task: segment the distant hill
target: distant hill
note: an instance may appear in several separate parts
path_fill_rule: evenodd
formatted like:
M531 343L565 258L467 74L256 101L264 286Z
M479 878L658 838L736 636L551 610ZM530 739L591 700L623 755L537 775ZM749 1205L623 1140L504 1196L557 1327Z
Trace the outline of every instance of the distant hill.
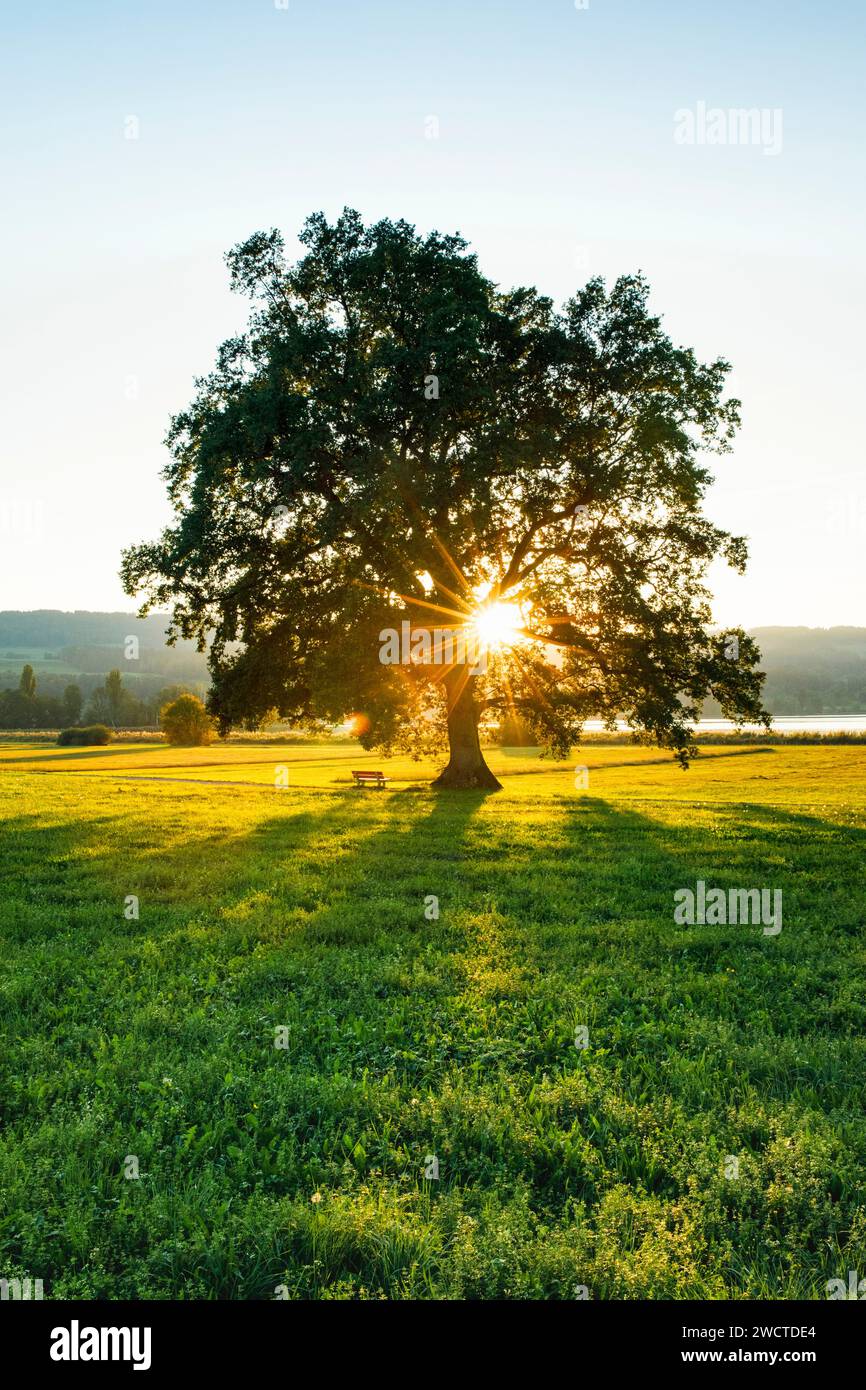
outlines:
M0 650L15 644L58 647L73 645L121 646L129 633L137 635L143 645L156 646L163 644L168 615L156 613L141 619L130 613L50 610L0 611Z
M841 626L828 628L786 627L765 627L752 629L751 633L762 651L762 668L766 671L765 704L777 715L866 714L866 628Z
M107 613L83 611L38 610L32 611L0 611L0 687L16 684L23 664L28 661L35 669L40 695L60 695L70 680L75 680L86 697L114 667L121 671L125 683L140 696L149 696L165 685L182 683L192 688L204 689L209 681L205 655L197 652L193 642L179 641L173 648L165 645L166 614L152 614L143 620L130 613ZM138 639L138 658L127 657L127 639L132 635Z
M166 614L153 614L142 620L132 614L80 611L40 610L26 612L0 611L0 688L16 684L25 661L34 666L41 694L59 695L71 679L78 681L86 697L114 666L122 671L124 682L143 697L172 682L205 689L208 681L205 655L197 652L192 642L179 642L173 649L165 645ZM751 629L763 655L763 668L767 674L764 702L775 715L866 714L866 627L815 628L774 626ZM139 638L139 656L136 661L125 658L125 641L130 635ZM710 717L719 711L710 701L703 712Z

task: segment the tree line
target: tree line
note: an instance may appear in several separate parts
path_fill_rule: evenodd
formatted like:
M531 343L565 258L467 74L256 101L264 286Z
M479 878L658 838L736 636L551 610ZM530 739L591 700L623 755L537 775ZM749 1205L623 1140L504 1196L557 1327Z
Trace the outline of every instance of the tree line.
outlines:
M0 690L0 727L12 730L67 727L75 727L92 724L105 724L112 728L157 726L161 708L186 692L186 686L168 685L149 697L139 698L124 685L120 670L110 670L101 686L97 686L86 700L78 683L69 683L60 696L38 694L37 677L30 663L24 665L17 687Z

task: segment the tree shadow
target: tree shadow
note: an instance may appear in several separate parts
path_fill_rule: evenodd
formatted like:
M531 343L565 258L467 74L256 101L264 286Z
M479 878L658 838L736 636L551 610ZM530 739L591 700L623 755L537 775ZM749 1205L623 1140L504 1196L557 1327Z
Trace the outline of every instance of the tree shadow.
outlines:
M507 774L509 779L527 776L536 776L555 773L560 774L573 768L576 757L592 757L592 746L576 749L575 754L567 760L556 762L546 760L531 767L509 770ZM677 761L670 753L659 757L639 759L625 759L615 762L589 763L594 776L616 769L635 767L639 768L665 766L678 769ZM695 758L693 765L705 767L719 759L771 754L777 751L772 747L761 746L731 750ZM535 750L510 750L502 749L498 752L506 756L527 756Z
M75 897L62 887L74 883L82 908L95 888L114 931L135 939L145 931L176 930L176 909L205 905L214 923L232 915L244 901L277 893L277 911L301 904L308 920L303 936L318 940L352 938L351 924L329 925L329 902L362 905L366 897L381 895L383 886L401 879L400 866L415 865L421 878L439 863L459 863L463 830L486 799L488 793L430 792L428 788L408 787L375 797L362 791L325 789L320 804L295 808L288 792L249 784L276 799L279 810L271 814L260 799L220 803L183 797L170 806L161 800L157 812L168 821L155 841L147 798L135 798L136 776L119 787L106 778L104 799L95 807L78 800L74 819L57 803L43 813L23 812L12 818L5 853L12 896L19 900L70 905ZM139 919L123 920L121 906L128 893L139 897ZM43 920L39 931L63 935L69 927L61 918ZM102 807L119 795L124 797L123 820ZM295 866L301 858L307 882L299 881ZM114 935L110 928L102 933L104 943ZM232 791L238 784L219 783Z
M831 1029L841 1016L831 996L816 991L816 979L833 979L847 997L851 970L866 983L866 968L849 937L864 930L862 859L866 830L809 815L758 805L718 803L711 822L658 819L587 797L580 808L565 819L571 873L579 885L579 929L573 934L570 958L596 981L614 982L625 998L652 1000L660 1032L669 1027L671 1011L681 1014L683 1000L727 1034L730 1023L749 1031L759 1018L766 1035L800 1038L806 1028L820 1038L821 1026ZM765 934L762 923L691 926L674 922L675 891L695 888L698 881L723 890L763 888L782 891L782 931ZM695 1039L684 1032L682 1042L691 1051ZM569 935L561 930L568 956ZM839 966L847 958L846 974Z
M843 823L837 820L819 817L804 811L788 810L776 805L769 806L763 803L740 803L748 812L754 824L762 824L781 832L832 835L848 840L861 847L866 847L866 827ZM838 803L838 811L844 812L846 803Z
M119 749L110 745L87 748L75 748L61 749L46 755L41 755L42 746L33 749L29 754L18 757L3 757L0 761L0 768L21 763L35 763L39 765L56 762L71 762L104 758L108 757L144 755L153 753L153 745L137 747L126 747Z
M770 1117L850 1115L866 985L859 941L828 933L823 921L792 918L778 938L750 928L688 929L673 922L674 891L701 878L721 886L798 885L798 848L851 830L812 816L721 802L708 820L670 802L657 818L587 795L510 807L488 793L406 790L377 794L331 792L321 804L229 807L194 798L131 801L118 835L117 816L100 808L62 822L63 807L20 817L7 840L15 899L6 919L33 959L13 998L47 1106L57 1099L57 1114L88 1113L98 1075L100 1120L126 1147L129 1133L148 1146L155 1186L141 1189L146 1216L183 1184L203 1183L202 1203L190 1218L206 1244L212 1201L307 1195L326 1183L352 1202L361 1181L382 1192L415 1172L431 1145L442 1161L442 1188L455 1181L466 1209L525 1185L532 1208L556 1221L581 1202L591 1217L612 1187L688 1204L691 1182L712 1183L722 1155L747 1150L761 1160L771 1141ZM9 1093L10 1120L34 1119L29 1091ZM106 1203L82 1247L90 1250L112 1218ZM140 919L122 918L123 893L140 894ZM274 1268L285 1267L287 1238L275 1235ZM277 1023L288 1030L287 1056L273 1046ZM335 1253L324 1275L345 1277L345 1261ZM758 1223L743 1241L760 1244L766 1229ZM587 1048L575 1045L576 1027L588 1028Z

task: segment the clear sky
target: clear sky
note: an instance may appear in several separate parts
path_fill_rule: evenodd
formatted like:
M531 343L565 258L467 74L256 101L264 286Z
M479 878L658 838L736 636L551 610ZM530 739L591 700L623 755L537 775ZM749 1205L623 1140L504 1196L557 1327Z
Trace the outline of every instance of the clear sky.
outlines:
M367 219L404 216L422 229L459 230L474 244L484 272L503 284L530 283L562 301L589 275L644 270L673 339L734 363L732 388L744 402L744 426L733 456L719 461L709 509L718 522L750 537L752 561L745 579L718 575L716 617L721 623L865 624L866 497L863 436L864 195L866 6L859 0L592 0L581 10L570 0L290 0L163 0L43 5L5 0L0 67L3 214L0 476L0 608L130 608L116 576L122 546L155 536L168 516L160 474L167 418L190 399L194 377L210 369L217 344L244 326L246 302L229 294L222 252L257 229L279 226L290 244L308 212L356 206ZM701 143L714 108L765 110L765 134L752 143ZM694 143L677 141L685 129L682 111L694 113Z

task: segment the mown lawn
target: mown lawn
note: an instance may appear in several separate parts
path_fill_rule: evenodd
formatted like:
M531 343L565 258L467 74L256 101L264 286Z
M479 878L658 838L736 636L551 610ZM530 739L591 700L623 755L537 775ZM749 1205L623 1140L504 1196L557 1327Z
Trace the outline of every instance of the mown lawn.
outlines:
M423 1297L633 1298L826 1297L826 1280L866 1271L866 887L866 748L708 748L688 774L651 749L589 748L564 769L517 750L490 756L506 787L494 796L427 791L428 769L394 759L387 792L351 788L350 768L384 761L346 748L62 749L0 747L3 892L0 919L0 1277L43 1278L46 1297L158 1298ZM752 926L675 926L672 893L700 879L712 886L783 889L784 929L775 938ZM574 787L574 762L589 765L589 788ZM123 915L129 894L139 898L138 920ZM288 768L288 789L274 788L278 768Z

